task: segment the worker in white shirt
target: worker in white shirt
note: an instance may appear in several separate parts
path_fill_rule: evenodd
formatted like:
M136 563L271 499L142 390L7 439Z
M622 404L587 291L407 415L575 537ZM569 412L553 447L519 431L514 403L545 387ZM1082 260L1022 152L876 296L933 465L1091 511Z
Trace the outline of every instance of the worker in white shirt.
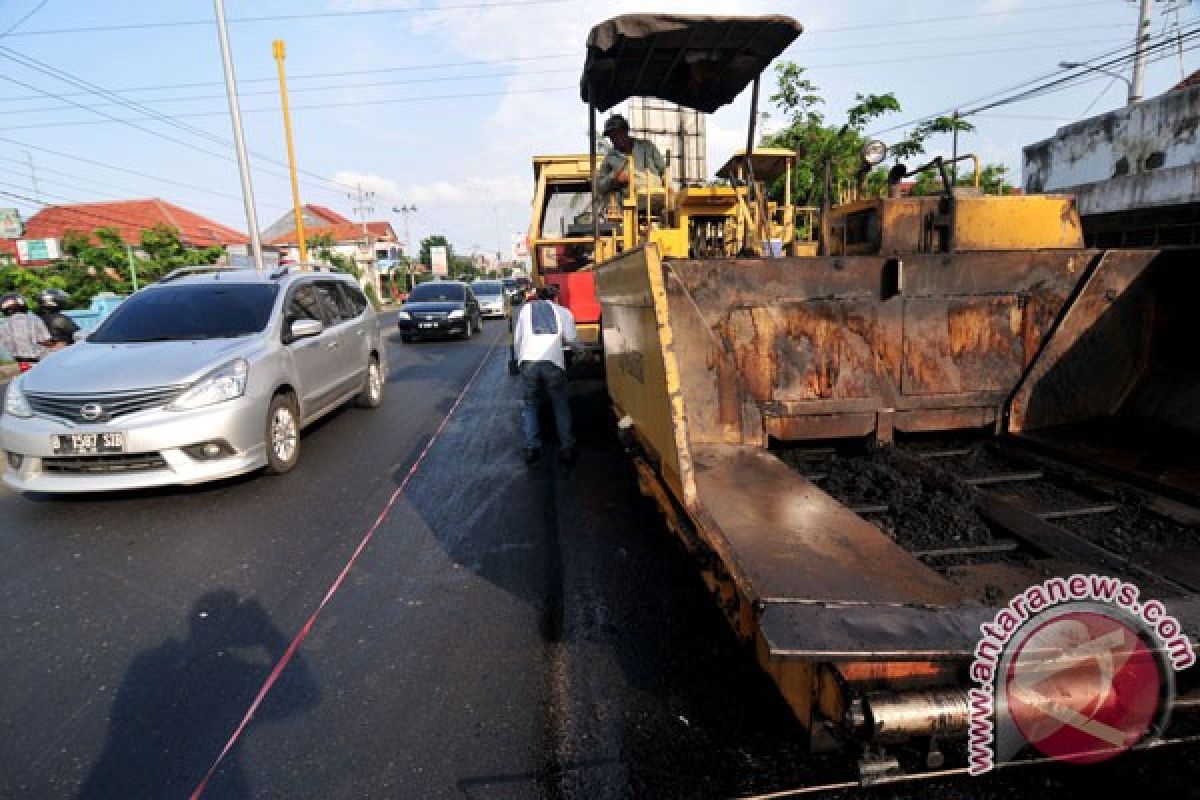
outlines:
M557 304L557 286L546 286L539 290L538 298L523 305L514 324L514 350L523 383L522 419L524 438L524 455L528 464L540 459L541 447L538 416L538 387L544 384L553 408L560 447L560 456L567 463L574 461L575 451L571 415L568 403L564 345L578 340L574 318L569 310Z

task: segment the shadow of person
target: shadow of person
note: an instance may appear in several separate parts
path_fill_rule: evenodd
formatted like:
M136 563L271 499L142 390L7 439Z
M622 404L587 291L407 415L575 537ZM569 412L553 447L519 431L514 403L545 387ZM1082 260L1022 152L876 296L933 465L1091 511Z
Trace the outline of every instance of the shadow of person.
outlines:
M106 745L77 795L82 799L187 797L206 774L289 643L255 599L241 600L234 591L220 590L202 595L190 613L188 638L182 641L172 638L137 656L123 678L112 709ZM320 694L303 659L297 654L258 710L252 723L281 718L313 708ZM226 756L210 784L210 795L228 799L253 796L235 745Z

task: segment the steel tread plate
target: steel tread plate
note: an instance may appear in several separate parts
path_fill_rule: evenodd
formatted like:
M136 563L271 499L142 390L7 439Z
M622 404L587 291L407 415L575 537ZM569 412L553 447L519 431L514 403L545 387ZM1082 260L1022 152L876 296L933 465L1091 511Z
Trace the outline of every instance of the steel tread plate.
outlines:
M730 569L753 601L802 600L829 602L872 602L956 606L962 602L960 593L946 580L910 555L870 522L858 516L764 450L746 446L709 444L693 446L701 527L716 551L731 562Z

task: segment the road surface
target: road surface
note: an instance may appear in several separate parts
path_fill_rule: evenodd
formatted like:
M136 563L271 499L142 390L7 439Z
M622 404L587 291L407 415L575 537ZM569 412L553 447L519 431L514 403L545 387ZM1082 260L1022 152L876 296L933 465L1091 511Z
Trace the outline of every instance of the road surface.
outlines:
M731 797L851 776L849 756L807 757L801 734L748 652L738 646L682 554L641 496L618 447L598 385L572 384L581 456L571 469L551 459L529 469L520 458L519 387L506 371L505 325L494 321L472 342L391 343L388 394L380 410L344 409L305 434L299 468L284 477L254 475L201 488L57 498L0 492L0 613L5 641L0 653L0 798L188 797L216 764L204 798L456 798ZM1050 771L1025 779L971 783L971 794L1016 795L1079 786L1079 776ZM270 673L311 620L311 627L273 683ZM380 515L384 517L348 572L347 565ZM247 711L269 683L256 712L235 738ZM1113 772L1098 769L1087 782L1113 781ZM1138 770L1137 785L1166 770Z

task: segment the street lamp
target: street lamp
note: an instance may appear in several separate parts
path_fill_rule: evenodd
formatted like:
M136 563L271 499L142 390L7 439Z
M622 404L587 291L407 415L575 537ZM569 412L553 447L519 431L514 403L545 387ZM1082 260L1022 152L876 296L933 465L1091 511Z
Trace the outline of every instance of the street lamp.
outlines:
M1116 72L1079 62L1060 62L1058 66L1062 69L1080 69L1097 72L1124 81L1127 86L1127 104L1132 105L1136 103L1140 98L1135 97L1132 83L1130 79Z

